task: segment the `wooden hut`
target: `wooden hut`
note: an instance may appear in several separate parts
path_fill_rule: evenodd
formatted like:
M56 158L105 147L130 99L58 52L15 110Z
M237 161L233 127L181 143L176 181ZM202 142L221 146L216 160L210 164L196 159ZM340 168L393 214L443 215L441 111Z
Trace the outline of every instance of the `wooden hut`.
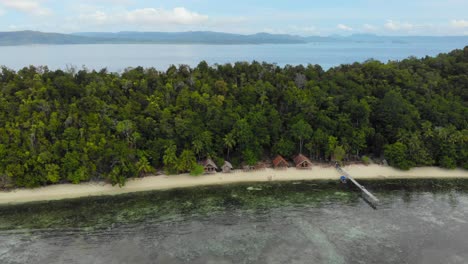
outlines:
M289 166L288 162L281 156L279 155L273 160L273 164L274 168L288 168Z
M233 167L231 163L227 161L224 161L224 166L223 164L222 169L223 173L230 173L233 169Z
M310 169L312 166L312 162L307 157L302 154L298 154L294 159L294 162L297 169Z
M212 159L208 158L202 162L201 163L201 164L204 168L205 173L210 174L214 174L218 168L216 164L214 163Z

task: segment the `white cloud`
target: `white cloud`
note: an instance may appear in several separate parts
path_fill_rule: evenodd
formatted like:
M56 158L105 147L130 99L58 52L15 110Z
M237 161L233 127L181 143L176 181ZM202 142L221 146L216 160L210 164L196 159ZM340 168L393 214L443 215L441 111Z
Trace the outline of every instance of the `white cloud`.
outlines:
M378 30L379 29L375 26L370 24L364 24L363 27L364 31L369 32L373 32Z
M288 30L288 33L291 34L308 35L306 36L313 34L318 34L318 31L316 27L312 26L303 26L305 27L299 26L297 26L293 25L295 26L290 26Z
M201 15L195 12L192 12L182 7L176 7L175 9L169 10L150 8L139 9L128 12L125 16L125 19L130 22L137 23L156 23L179 24L197 24L208 20L208 17L204 15Z
M5 10L4 10L0 8L0 16L4 15L5 14Z
M90 21L97 24L104 24L108 23L111 18L110 16L109 16L105 13L100 11L96 11L96 12L89 14L85 15L81 15L80 18L87 21Z
M451 22L451 26L457 28L468 28L468 20L460 19L462 20L452 20Z
M213 23L213 26L227 25L231 25L236 24L236 25L241 24L245 24L250 21L250 19L246 17L240 16L236 17L230 16L232 17L224 17L210 18L210 23Z
M49 15L53 12L49 9L44 7L40 4L40 1L28 0L0 0L0 4L1 4L7 8L13 9L22 12L34 15L43 16Z
M158 8L145 8L126 11L115 14L109 14L101 11L97 11L93 13L80 15L79 18L83 21L99 24L113 24L126 23L136 25L152 26L165 25L188 25L201 24L208 20L208 16L202 15L198 13L190 11L183 7L179 7L169 10Z
M287 34L287 31L283 29L271 28L264 28L260 31L262 32L272 34ZM255 32L251 32L249 33L253 33Z
M414 29L415 27L415 25L406 22L402 23L397 21L389 20L384 24L384 26L387 30L396 31L409 31Z
M134 0L81 0L81 2L85 2L100 3L120 4L124 5L131 4L135 2Z
M337 27L338 29L346 31L351 31L354 29L348 26L343 24L338 24Z

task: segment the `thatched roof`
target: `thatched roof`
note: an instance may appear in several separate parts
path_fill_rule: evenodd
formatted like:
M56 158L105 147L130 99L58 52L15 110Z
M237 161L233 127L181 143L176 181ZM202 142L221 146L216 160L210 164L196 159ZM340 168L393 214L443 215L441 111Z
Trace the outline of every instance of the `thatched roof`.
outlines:
M233 169L233 167L231 163L227 161L224 161L224 165L222 167L224 168Z
M289 165L288 163L282 156L278 155L273 161L274 168L275 167L288 167Z
M305 162L307 162L310 166L312 163L309 158L308 158L302 154L297 155L294 159L294 162L296 166L300 165Z
M202 161L201 165L204 167L210 166L216 169L218 169L217 165L216 165L212 159L208 158L206 160Z

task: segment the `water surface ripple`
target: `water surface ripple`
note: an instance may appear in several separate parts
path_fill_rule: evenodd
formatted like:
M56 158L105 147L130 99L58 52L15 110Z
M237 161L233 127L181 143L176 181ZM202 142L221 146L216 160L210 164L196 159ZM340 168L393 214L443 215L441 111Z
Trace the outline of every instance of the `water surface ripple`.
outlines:
M209 263L458 263L468 263L468 191L458 188L413 190L375 186L370 188L382 201L375 211L359 197L359 192L333 185L302 184L260 184L261 191L247 191L246 185L201 188L82 200L9 207L0 207L0 263Z

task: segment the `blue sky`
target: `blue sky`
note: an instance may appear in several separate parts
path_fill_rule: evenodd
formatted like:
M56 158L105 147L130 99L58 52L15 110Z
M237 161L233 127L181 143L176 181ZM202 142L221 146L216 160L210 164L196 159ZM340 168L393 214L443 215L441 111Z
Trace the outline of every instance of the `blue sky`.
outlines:
M468 0L447 0L443 1L429 0L324 0L320 1L292 0L287 1L269 0L250 1L246 0L223 1L219 0L164 0L160 1L136 0L0 0L0 31L35 30L54 32L107 31L175 31L206 30L239 33L254 33L258 32L283 33L302 35L317 35L369 33L381 35L468 35Z

